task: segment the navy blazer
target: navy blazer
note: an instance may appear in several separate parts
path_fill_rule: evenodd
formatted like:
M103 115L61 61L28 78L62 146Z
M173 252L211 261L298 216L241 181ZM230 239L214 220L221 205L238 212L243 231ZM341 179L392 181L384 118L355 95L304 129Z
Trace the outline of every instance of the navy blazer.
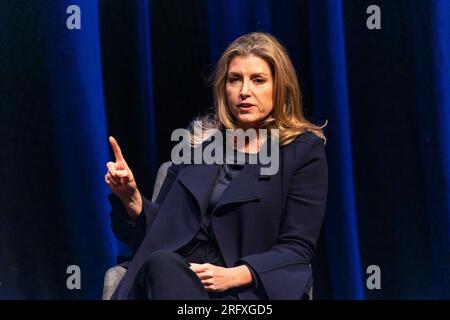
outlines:
M249 289L238 292L240 299L301 299L309 290L312 283L312 271L310 266L323 221L326 202L328 181L327 164L323 141L312 133L308 132L300 135L288 145L280 147L280 166L277 174L263 177L260 173L260 164L247 164L228 186L212 211L212 226L225 262L229 268L244 263L249 265L258 276L258 291ZM144 198L143 211L135 225L127 223L122 213L122 219L116 217L119 209L113 205L112 218L113 230L119 239L135 247L136 251L125 275L113 295L112 299L127 299L132 298L130 291L137 273L147 257L156 250L176 251L192 240L199 230L199 217L207 208L209 196L220 165L198 165L183 164L170 166L157 200L153 203Z

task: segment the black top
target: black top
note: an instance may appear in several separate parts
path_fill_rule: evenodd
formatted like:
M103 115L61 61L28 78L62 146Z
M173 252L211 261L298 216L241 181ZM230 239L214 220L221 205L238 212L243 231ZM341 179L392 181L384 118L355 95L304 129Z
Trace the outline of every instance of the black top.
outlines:
M194 239L190 243L178 250L178 253L187 259L190 263L210 263L216 265L225 266L225 263L221 255L211 224L211 213L220 198L227 187L245 165L241 164L222 164L220 169L217 175L215 183L212 189L207 209L205 213L202 213L199 231Z

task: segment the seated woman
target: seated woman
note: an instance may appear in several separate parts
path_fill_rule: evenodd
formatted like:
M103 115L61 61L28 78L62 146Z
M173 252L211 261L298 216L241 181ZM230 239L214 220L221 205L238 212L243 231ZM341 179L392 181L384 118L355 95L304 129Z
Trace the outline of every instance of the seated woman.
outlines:
M109 138L116 160L107 164L106 182L114 195L110 197L114 232L118 238L134 249L134 255L127 267L127 272L113 295L112 299L300 299L305 298L312 284L311 264L324 216L327 193L327 168L322 128L307 121L303 116L300 90L295 70L284 48L273 36L263 33L253 33L237 38L225 51L217 64L214 81L215 113L200 119L200 133L213 128L223 134L224 150L232 149L234 157L239 153L241 161L231 161L225 156L215 163L203 161L199 164L181 163L173 160L156 201L152 203L142 195L115 139ZM279 162L275 172L263 174L265 150L269 144ZM208 146L211 140L193 133L190 138L192 149ZM229 129L241 132L256 131L243 143L236 143L237 135L228 135ZM260 129L268 129L268 135L264 135Z

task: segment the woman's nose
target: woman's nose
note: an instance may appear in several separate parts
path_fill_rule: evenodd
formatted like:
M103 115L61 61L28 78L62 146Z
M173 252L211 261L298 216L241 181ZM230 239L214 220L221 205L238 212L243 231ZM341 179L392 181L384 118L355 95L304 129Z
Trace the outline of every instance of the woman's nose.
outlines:
M247 98L250 94L250 91L247 83L244 82L241 88L240 95L242 99L243 99Z

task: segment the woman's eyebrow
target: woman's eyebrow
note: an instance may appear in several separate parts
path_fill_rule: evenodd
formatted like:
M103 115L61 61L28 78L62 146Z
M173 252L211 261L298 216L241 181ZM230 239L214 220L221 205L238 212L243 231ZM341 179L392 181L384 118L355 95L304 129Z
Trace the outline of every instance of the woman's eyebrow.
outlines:
M255 73L251 75L252 77L257 76L262 76L267 77L268 75L263 72L257 72L259 73Z
M259 72L251 74L251 77L260 76L262 76L267 77L268 75L266 73L262 72ZM229 71L228 76L241 76L242 74L238 72L230 72Z

